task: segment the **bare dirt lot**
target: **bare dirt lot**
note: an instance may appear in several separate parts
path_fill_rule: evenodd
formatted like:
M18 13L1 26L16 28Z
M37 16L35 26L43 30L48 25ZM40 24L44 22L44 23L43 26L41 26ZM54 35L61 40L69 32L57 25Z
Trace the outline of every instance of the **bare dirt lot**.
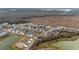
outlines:
M46 25L57 26L69 26L77 28L79 28L79 15L73 15L69 16L63 15L65 16L59 15L55 16L50 16L42 17L30 18L29 21L33 23Z

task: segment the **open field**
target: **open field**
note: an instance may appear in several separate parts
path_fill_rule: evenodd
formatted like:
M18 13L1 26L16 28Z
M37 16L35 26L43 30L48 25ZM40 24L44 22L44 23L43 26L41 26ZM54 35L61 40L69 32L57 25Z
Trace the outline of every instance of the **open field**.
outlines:
M43 16L41 17L42 14L39 15L38 13L39 17L33 15L29 16L31 15L21 14L23 15L17 14L0 14L0 22L2 23L3 22L7 22L7 21L12 23L16 23L19 22L17 23L27 22L31 22L35 24L47 25L54 26L66 26L79 28L79 15L57 15Z
M6 35L8 36L0 37L0 41L4 40L10 36L12 35Z
M20 35L13 35L11 36L10 36L1 41L0 42L0 50L12 50L11 46L17 41L21 39L23 37Z
M72 27L79 28L79 16L77 15L73 15L69 16L65 15L64 16L60 15L56 16L57 15L53 16L40 17L36 18L38 17L34 18L27 19L29 20L29 21L33 23L45 25L58 26L67 26Z
M79 49L79 36L73 36L72 38L60 38L60 39L57 39L57 41L56 40L50 41L49 42L42 43L37 46L37 49L41 49L44 48L45 49L46 48L62 49L62 50L65 49L65 50L69 50L70 49L71 50ZM66 41L66 40L69 40L69 41ZM78 40L77 39L78 39ZM58 41L58 42L57 42Z
M67 50L79 50L79 39L78 39L74 41L63 41L52 44L52 46L56 46L54 47L59 48Z

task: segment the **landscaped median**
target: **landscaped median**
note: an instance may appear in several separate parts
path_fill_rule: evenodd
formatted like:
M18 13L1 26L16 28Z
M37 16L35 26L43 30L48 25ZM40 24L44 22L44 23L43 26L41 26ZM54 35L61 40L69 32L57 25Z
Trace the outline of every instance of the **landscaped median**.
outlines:
M1 41L0 42L0 50L12 50L14 48L10 47L17 41L19 40L24 36L20 35L12 35L8 37Z

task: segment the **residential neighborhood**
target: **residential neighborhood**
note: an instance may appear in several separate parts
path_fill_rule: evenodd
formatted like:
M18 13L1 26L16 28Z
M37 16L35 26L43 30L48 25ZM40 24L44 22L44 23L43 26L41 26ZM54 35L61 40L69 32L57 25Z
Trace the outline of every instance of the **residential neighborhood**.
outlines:
M43 41L48 41L52 40L58 36L61 35L59 34L65 32L70 33L74 33L75 35L79 35L79 29L77 28L69 27L59 26L55 27L46 25L35 24L31 23L23 23L15 24L11 24L4 22L6 23L1 23L0 26L0 37L3 37L9 35L22 35L23 37L23 38L14 43L13 46L14 49L20 49L27 50L34 49L34 47L40 43L45 42Z

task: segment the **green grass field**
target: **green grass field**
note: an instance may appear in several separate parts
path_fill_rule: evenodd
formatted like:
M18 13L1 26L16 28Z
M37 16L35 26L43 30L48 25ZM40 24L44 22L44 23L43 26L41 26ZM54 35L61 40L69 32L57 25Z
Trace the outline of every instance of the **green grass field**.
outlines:
M74 41L63 41L52 44L52 46L56 47L57 48L68 50L79 50L79 39L78 39Z
M79 49L79 36L74 36L71 38L62 38L56 39L59 41L57 42L51 41L39 44L37 47L40 48L52 48L61 49L70 50L74 50ZM70 40L68 41L63 41L65 40Z
M11 35L11 36L3 38L4 39L0 41L0 50L11 50L14 49L10 47L17 41L19 40L24 36L18 35Z

